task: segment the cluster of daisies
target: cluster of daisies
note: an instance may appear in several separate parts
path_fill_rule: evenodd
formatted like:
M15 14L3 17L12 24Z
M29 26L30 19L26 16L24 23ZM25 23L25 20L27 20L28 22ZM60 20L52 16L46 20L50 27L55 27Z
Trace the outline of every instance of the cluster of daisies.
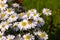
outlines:
M39 30L39 28L45 24L44 19L42 17L40 17L40 13L38 13L36 9L32 9L27 11L27 12L18 13L18 15L13 8L9 8L8 5L6 4L7 0L0 0L0 40L47 40L48 39L48 36L47 33L45 31L43 32L43 31ZM4 34L6 30L8 30L9 28L12 28L14 31L21 31L25 33L24 30L26 31L28 30L29 31L30 29L34 29L34 30L31 31L32 33L29 32L28 33L22 35L20 33L16 36L15 35L11 35L11 34L6 35ZM51 10L46 8L44 8L42 11L43 11L42 13L47 16L51 15ZM13 4L14 7L18 7L19 5L17 3ZM38 31L35 31L35 29L38 29ZM38 39L36 39L36 36ZM34 33L32 34L32 33ZM32 32L33 31L33 32Z

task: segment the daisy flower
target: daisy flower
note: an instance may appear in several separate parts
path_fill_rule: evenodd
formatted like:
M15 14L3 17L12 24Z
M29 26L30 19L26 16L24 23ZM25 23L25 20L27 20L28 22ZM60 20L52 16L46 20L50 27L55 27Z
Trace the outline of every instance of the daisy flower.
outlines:
M45 40L49 39L48 38L48 34L47 36L46 32L43 32L39 31L34 34L37 35L38 35L40 39Z
M30 29L32 28L36 28L35 27L37 24L37 22L32 19L28 19L28 22Z
M8 35L7 38L7 40L12 40L16 37L13 35Z
M27 18L27 19L31 19L33 17L32 13L27 12L26 14Z
M12 13L13 15L14 11L12 8L7 8L6 12L5 10L6 14L7 14L11 15Z
M37 12L37 10L36 9L32 9L27 11L30 13L32 13L32 14Z
M3 12L4 9L5 11L8 6L7 4L0 4L0 8Z
M7 21L9 22L13 22L17 20L18 18L17 14L15 13L13 13L8 19Z
M39 13L37 13L37 11L35 9L32 9L25 14L27 15L27 18L31 19L30 18L33 18L34 20L38 17L39 17ZM33 10L32 12L31 10ZM35 10L35 13L34 10ZM30 11L31 11L31 12Z
M38 12L37 11L36 9L30 9L32 10L28 10L28 12L26 14L28 19L32 18L34 13Z
M20 29L20 30L24 29L23 30L31 29L30 28L28 24L28 21L24 19L23 21L19 22L18 26Z
M34 16L32 16L35 21L39 16L39 14L37 13L31 14Z
M19 19L24 19L28 16L25 15L25 13L20 13L19 15L18 13Z
M44 25L45 23L43 19L44 18L39 17L35 20L37 21L37 26L40 27Z
M6 37L2 35L5 33L0 31L0 40L4 40L2 39L6 40Z
M0 4L3 3L3 4L7 2L7 0L0 0Z
M19 4L15 3L11 5L14 7L19 7Z
M3 32L9 28L9 26L10 26L12 25L7 22L1 22L0 24L0 28L2 32Z
M14 22L16 23L13 23L13 28L16 28L18 26L18 22Z
M44 15L48 16L52 14L50 9L45 8L42 10Z
M23 39L26 40L34 40L34 36L32 34L28 33L28 34L23 35Z
M0 17L1 15L1 20L6 20L8 18L8 14L4 13L6 12L1 12Z
M20 23L16 22L14 23L13 24L12 28L17 31L19 30L18 25Z
M15 38L14 40L23 40L23 39L19 33Z

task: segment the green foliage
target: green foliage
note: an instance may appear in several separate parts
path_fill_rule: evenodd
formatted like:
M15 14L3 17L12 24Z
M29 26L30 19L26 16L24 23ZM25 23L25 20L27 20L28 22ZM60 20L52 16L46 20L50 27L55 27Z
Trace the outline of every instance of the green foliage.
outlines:
M60 32L60 0L24 0L23 3L24 7L25 5L26 10L28 10L34 8L38 10L38 12L43 12L41 10L44 8L48 8L52 10L52 16L48 17L44 16L43 17L45 20L46 24L42 27L40 28L42 29L48 33L49 35L49 39L47 40L60 40L60 35L59 37L60 33L59 30Z

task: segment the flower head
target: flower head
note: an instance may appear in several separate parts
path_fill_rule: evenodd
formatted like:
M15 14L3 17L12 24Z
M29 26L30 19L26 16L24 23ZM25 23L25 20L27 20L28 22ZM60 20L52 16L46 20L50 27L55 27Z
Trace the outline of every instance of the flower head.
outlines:
M50 9L44 8L43 10L43 14L47 16L52 14Z
M0 31L0 40L4 40L2 39L6 40L6 38L3 34L5 33Z
M8 28L12 25L7 22L1 22L0 24L0 28L2 32L3 32L8 29Z
M37 12L37 10L36 9L32 9L27 11L30 13L32 13L32 14Z
M36 28L35 27L37 24L37 22L32 19L28 19L28 22L30 29L32 28Z
M8 6L7 4L0 4L0 8L3 12L4 9L5 11Z
M23 40L23 37L22 39L21 34L18 34L15 38L14 40Z
M20 30L19 29L18 26L19 22L15 22L14 24L13 22L12 28L16 31Z
M0 16L1 14L1 20L6 20L7 19L9 15L4 12L1 12Z
M19 4L15 3L11 5L14 7L19 7Z
M7 38L7 40L12 40L16 37L13 35L8 35Z
M13 13L8 19L7 21L9 22L13 22L17 20L18 18L17 14L15 13Z
M42 17L38 17L36 21L37 21L37 26L40 27L44 25L45 23L43 18Z
M29 29L28 21L26 20L21 21L18 25L18 26L20 29L21 31L22 29L25 30Z
M34 34L37 35L38 35L40 39L42 39L47 40L48 38L48 34L47 36L46 32L43 32L39 31Z
M7 11L6 9L5 13L10 15L14 13L14 10L11 8L7 8Z
M33 13L35 14L31 14L34 16L31 17L35 20L39 17L39 13Z
M34 36L32 34L28 33L29 34L23 35L24 40L34 40Z
M19 15L18 13L19 19L26 19L28 17L24 14L26 13L20 13Z

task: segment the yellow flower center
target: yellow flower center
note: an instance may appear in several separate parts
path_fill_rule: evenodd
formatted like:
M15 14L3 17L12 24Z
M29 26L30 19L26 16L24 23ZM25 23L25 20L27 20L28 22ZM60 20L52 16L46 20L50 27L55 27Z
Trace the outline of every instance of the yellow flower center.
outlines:
M40 23L42 21L38 20L37 23Z
M47 10L46 8L46 12L49 12L48 8Z
M26 40L30 40L31 36L30 35L26 35Z
M40 36L41 38L45 37L45 34L43 33L42 32Z
M35 12L34 16L38 15L36 14Z
M7 9L8 12L11 12L11 9Z
M27 24L27 22L22 22L22 26L26 26Z
M28 24L32 24L33 20L34 19L29 19L28 22Z
M5 0L0 0L3 1Z
M6 25L2 25L2 28L6 27L4 26Z
M15 18L15 16L13 15L11 15L11 18Z
M22 17L25 15L22 13L20 14L18 15Z
M2 13L4 14L1 14L1 17L4 18L6 14Z
M2 35L0 35L0 38L2 38Z
M31 9L32 12L35 12L33 11L35 10Z
M28 18L30 15L30 13L27 13Z
M2 9L4 6L4 4L1 4Z

